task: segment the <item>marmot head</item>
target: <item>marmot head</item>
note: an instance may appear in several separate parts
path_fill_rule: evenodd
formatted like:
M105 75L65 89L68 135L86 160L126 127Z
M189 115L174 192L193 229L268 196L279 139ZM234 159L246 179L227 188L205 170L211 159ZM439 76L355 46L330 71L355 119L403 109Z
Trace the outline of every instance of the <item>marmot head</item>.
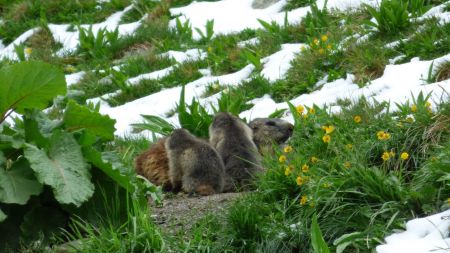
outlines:
M250 128L253 130L253 137L254 141L258 146L262 144L282 144L292 136L294 127L292 124L284 120L275 118L256 118L249 123Z
M227 112L220 112L215 115L215 116L212 123L209 128L209 135L212 136L217 136L224 133L225 132L233 131L234 133L237 129L241 129L243 134L250 137L250 140L253 136L251 129L241 120L237 117Z
M182 129L175 129L171 134L166 141L167 145L168 148L172 149L179 148L185 145L189 145L188 143L192 140L193 136L185 129L181 128Z

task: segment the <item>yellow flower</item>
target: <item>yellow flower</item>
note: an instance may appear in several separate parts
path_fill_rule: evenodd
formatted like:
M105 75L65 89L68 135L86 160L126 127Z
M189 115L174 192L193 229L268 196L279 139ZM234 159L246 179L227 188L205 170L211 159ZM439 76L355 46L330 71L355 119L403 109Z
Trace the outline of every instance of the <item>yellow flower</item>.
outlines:
M318 159L317 157L313 156L310 158L310 161L313 163L317 163Z
M314 44L317 45L319 44L319 40L316 38L314 38L313 41Z
M391 135L388 133L383 131L379 131L378 133L377 131L377 138L380 140L387 140L391 138Z
M431 107L431 103L427 101L426 100L425 107L430 108Z
M289 145L285 147L284 150L285 153L289 153L292 152L293 149L292 146Z
M300 200L300 204L303 205L305 205L308 200L308 197L305 195L303 195Z
M323 142L328 143L330 142L331 138L331 136L327 134L322 137Z
M322 126L322 129L328 134L332 133L335 129L336 128L332 125L328 125L330 126Z
M209 53L212 53L213 50L212 47L208 47L207 50Z
M352 166L350 162L346 161L345 163L344 161L344 167L348 169L352 167L350 166Z
M306 164L305 163L302 167L302 172L307 173L309 170L309 166Z
M302 177L300 176L299 175L296 179L296 182L298 186L301 186L302 185L304 181Z
M390 153L386 151L385 151L381 157L384 161L385 161L389 160L390 156Z
M300 105L299 104L296 108L296 109L299 114L303 114L304 110L305 110L304 106Z
M346 144L346 148L348 149L352 149L353 147L353 145L351 144Z
M318 51L319 54L322 55L325 53L325 50L322 48L321 47Z
M281 155L279 158L279 162L282 163L284 163L287 159L285 155Z
M395 152L391 151L389 153L390 157L395 157Z
M311 114L315 114L316 112L314 108L311 108L307 111Z
M411 106L411 110L413 113L417 111L417 107L415 104Z
M305 119L309 118L308 117L308 114L304 114L301 116Z
M306 47L302 45L300 48L300 49L302 52L306 51Z
M412 117L408 117L404 120L409 123L413 123L414 122L414 118Z
M329 50L333 49L332 48L332 47L329 43L327 46L328 51Z
M361 118L358 114L357 116L354 116L354 122L359 123L361 122Z
M32 51L32 48L31 47L27 47L24 49L24 53L27 55L31 55Z
M450 207L450 198L447 199L447 203Z
M409 158L409 154L407 152L403 152L400 156L402 160L407 160Z
M324 42L328 40L328 39L327 35L322 35L321 38L322 41Z
M286 167L285 170L284 174L286 175L284 176L289 176L291 173L291 168L290 167Z

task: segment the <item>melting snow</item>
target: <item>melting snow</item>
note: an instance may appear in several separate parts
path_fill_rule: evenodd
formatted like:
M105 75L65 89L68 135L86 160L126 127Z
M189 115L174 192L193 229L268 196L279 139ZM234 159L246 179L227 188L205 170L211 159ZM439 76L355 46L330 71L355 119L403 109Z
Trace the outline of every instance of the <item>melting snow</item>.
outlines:
M394 234L385 238L386 244L378 246L376 249L378 253L397 253L401 252L414 253L442 253L450 251L450 238L448 238L450 226L450 210L423 218L415 219L407 222L406 227L406 231Z

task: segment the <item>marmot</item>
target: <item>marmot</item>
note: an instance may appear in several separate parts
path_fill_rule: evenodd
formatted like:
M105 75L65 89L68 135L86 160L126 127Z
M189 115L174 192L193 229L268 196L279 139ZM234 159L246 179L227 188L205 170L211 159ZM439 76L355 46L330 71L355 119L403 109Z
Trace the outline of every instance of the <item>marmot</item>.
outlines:
M168 158L164 144L167 138L162 138L155 142L152 146L137 157L135 161L135 166L137 174L141 175L156 185L161 185L164 191L175 191L180 189L173 189L168 173L169 169ZM272 144L282 144L292 135L294 126L288 122L280 119L264 118L258 118L253 120L248 124L253 131L253 140L261 153L265 154L272 149Z
M156 185L161 185L164 191L174 191L171 183L169 179L168 171L169 166L167 154L165 147L165 142L167 138L166 137L160 139L152 145L149 149L145 151L136 158L135 163L136 173L146 178L151 182Z
M173 189L183 188L181 189L188 193L196 193L202 195L209 195L222 192L224 185L225 170L223 162L217 151L208 143L194 136L184 129L177 129L165 140L165 148L167 153L169 168L168 175Z
M225 191L233 190L247 185L252 177L259 171L262 171L261 162L261 158L257 148L253 140L253 133L250 127L235 116L229 113L219 112L214 118L212 123L209 128L210 143L217 151L224 161L225 169L227 176Z
M272 148L274 144L279 145L283 143L291 137L293 133L294 125L284 120L275 118L256 118L249 123L249 127L253 130L253 140L258 148L261 154L265 154L273 152Z

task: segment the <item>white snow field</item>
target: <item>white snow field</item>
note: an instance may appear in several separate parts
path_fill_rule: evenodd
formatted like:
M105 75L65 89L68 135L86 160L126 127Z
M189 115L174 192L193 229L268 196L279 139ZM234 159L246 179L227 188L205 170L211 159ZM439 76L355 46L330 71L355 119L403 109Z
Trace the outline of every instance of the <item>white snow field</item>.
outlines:
M339 79L332 82L321 81L316 84L317 89L309 94L302 94L290 101L293 105L320 106L329 106L332 112L339 112L340 108L334 104L339 99L357 100L361 97L393 103L402 103L420 93L431 94L431 102L436 103L448 98L450 91L450 80L433 83L425 82L432 64L435 71L440 64L450 60L450 54L426 61L415 58L409 62L395 65L396 59L392 59L381 77L361 88L354 82L352 74L348 74L346 79ZM214 19L214 34L227 34L239 32L246 28L262 28L257 19L283 24L287 14L282 10L288 0L281 0L265 9L252 9L252 0L223 0L214 2L193 2L187 6L171 9L171 14L178 15L181 22L190 21L195 39L199 39L199 34L193 29L197 28L205 32L205 25L208 20ZM377 253L438 253L450 251L448 234L450 226L450 210L442 213L408 222L405 232L394 234L386 238L386 244L377 247ZM173 110L179 99L181 86L167 89L116 107L111 107L101 100L120 91L89 100L95 102L101 102L100 112L116 120L116 136L133 135L130 124L142 122L141 114L157 115L178 126L177 115L167 118L167 113ZM249 65L234 73L220 76L211 76L209 70L203 70L204 77L185 85L185 98L188 103L195 97L208 109L221 94L205 98L200 98L206 86L213 83L235 86L250 78L255 72L254 65ZM281 50L262 59L263 68L260 74L271 82L284 78L292 60L304 44L283 44ZM55 40L64 46L57 54L61 55L76 50L79 42L77 29L68 31L70 24L48 24ZM139 21L127 24L119 24L120 18L133 6L129 6L123 10L113 14L103 22L91 25L94 33L104 28L110 31L118 28L120 36L134 33L146 16ZM288 108L287 103L277 103L268 95L251 101L255 106L239 115L249 120L258 117L266 117L278 109ZM376 6L379 0L327 0L328 9L351 10L365 4ZM34 28L24 33L9 45L0 48L0 58L18 59L13 47L22 43L40 29ZM184 52L169 51L163 55L174 58L178 64L190 59L206 57L206 53L196 49L190 49ZM145 79L158 79L170 74L175 65L164 69L130 78L127 83L132 86ZM431 9L419 19L438 17L440 25L450 22L450 12L445 11L444 4ZM287 12L288 23L299 23L310 9L308 6ZM68 86L77 83L86 72L79 72L65 76ZM240 42L240 45L258 43L257 39ZM368 35L355 35L359 40L370 39ZM317 0L318 7L322 7L326 0ZM292 121L292 117L287 112L284 119ZM170 25L175 26L175 20L171 20ZM91 26L86 24L82 28L88 28ZM391 43L387 46L395 45Z

